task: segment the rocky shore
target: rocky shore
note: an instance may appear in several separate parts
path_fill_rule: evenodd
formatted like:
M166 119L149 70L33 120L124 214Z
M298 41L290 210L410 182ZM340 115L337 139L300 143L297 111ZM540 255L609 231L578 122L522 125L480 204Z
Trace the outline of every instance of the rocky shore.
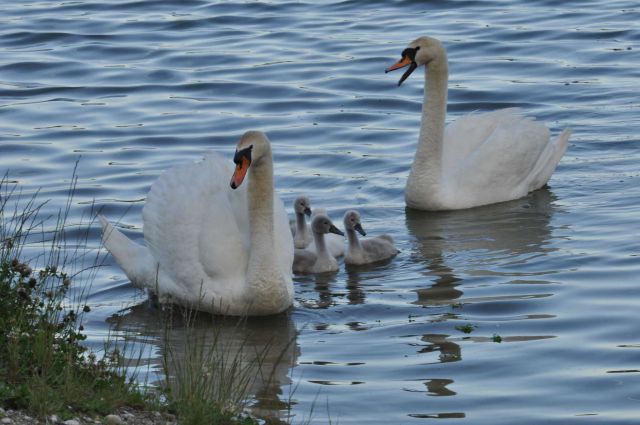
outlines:
M0 407L0 425L177 425L177 421L174 415L168 413L156 411L139 411L131 409L122 409L114 414L108 415L104 417L93 417L81 414L71 419L63 420L55 415L51 415L45 420L35 418L22 411L16 410L5 410Z

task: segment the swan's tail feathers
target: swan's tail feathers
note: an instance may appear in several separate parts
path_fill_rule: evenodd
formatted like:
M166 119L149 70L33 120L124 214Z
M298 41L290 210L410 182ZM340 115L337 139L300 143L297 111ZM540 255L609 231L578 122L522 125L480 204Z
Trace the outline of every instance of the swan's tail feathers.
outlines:
M547 184L561 159L566 151L568 143L568 140L572 132L571 128L565 128L559 136L549 142L549 143L538 160L531 174L534 178L530 182L529 191L536 190Z
M557 164L564 154L567 148L568 141L572 133L572 128L565 128L561 133L556 139L555 143L556 147L555 155L554 159Z
M102 243L113 256L118 264L123 270L132 283L137 287L142 288L154 289L158 271L157 263L147 248L134 242L117 229L103 216L99 215L98 217L101 223L103 232Z
M570 137L572 132L571 128L565 128L555 140L553 144L553 150L551 155L551 159L549 162L550 166L550 170L548 171L548 175L544 184L549 180L552 174L565 153L567 149L569 137Z

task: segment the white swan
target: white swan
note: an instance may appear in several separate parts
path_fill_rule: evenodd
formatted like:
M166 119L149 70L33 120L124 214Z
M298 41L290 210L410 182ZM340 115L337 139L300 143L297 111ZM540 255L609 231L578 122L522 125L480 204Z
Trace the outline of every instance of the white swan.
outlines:
M344 233L335 227L327 215L323 213L318 213L312 220L311 227L315 243L316 251L311 251L307 249L295 249L293 267L293 271L297 273L318 273L336 271L340 268L335 258L329 251L325 242L325 235L334 234L344 236Z
M313 209L313 214L311 211L309 198L305 196L300 196L294 200L295 225L293 225L294 243L295 248L300 249L306 249L315 253L317 252L312 230L310 225L306 223L305 215L309 216L313 219L314 215L323 214L328 215L326 209L322 208L317 208ZM344 255L345 249L344 243L345 241L344 236L332 233L325 235L325 241L327 248L331 255L337 258Z
M387 69L386 73L409 65L399 82L399 86L419 65L425 65L425 90L419 142L405 190L405 200L408 207L423 210L445 210L460 209L516 199L545 185L565 152L571 131L566 128L555 140L550 140L549 131L546 126L522 115L516 107L483 114L473 113L455 121L445 129L448 75L447 55L440 41L429 37L420 37L411 43L402 53L402 59Z
M359 241L356 231L363 236L367 235L361 225L360 215L356 210L351 210L346 212L343 219L348 241L348 249L345 258L345 264L350 264L359 265L371 263L388 259L393 257L399 253L394 244L393 238L385 234L374 238L370 238Z
M266 315L282 312L292 304L294 292L292 283L293 241L288 226L288 218L281 200L274 194L272 157L270 144L264 133L251 131L244 134L238 144L234 159L236 166L234 173L226 160L213 153L207 155L202 162L178 166L165 172L152 186L143 210L145 247L134 243L101 217L103 228L103 242L134 285L157 294L164 301L170 301L216 314L237 315ZM248 184L239 187L248 171ZM230 189L228 181L233 172Z

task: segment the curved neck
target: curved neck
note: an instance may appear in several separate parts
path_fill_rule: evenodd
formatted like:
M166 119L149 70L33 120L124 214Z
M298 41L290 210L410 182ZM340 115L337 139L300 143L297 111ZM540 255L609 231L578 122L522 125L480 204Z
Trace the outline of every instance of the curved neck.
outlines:
M306 221L304 213L296 212L296 235L301 235L303 239L306 234L307 230Z
M355 230L353 229L345 228L348 240L348 249L352 254L358 252L360 252L362 248L361 247L360 242Z
M273 172L270 151L264 157L252 164L250 169L247 193L248 199L248 210L250 230L250 250L247 274L249 284L259 281L266 270L276 270L276 264L274 230L273 178Z
M443 49L442 54L425 66L425 78L424 97L419 142L411 170L410 179L415 178L435 184L439 182L442 170L443 141L446 115L447 100L448 68L446 53Z
M316 261L323 261L331 257L331 255L328 250L326 246L324 234L313 231L313 235L316 249L317 259Z

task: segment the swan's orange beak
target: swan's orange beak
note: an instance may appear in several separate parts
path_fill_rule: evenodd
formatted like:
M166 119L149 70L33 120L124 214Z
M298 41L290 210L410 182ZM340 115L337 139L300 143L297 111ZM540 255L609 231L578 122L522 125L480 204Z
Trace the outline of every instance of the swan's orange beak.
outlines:
M242 183L248 171L251 164L251 156L253 145L249 146L249 147L236 152L233 160L236 165L230 184L232 189L238 188Z
M409 67L402 76L398 83L398 87L402 84L417 67L415 60L416 53L419 47L414 48L408 48L404 50L402 54L402 58L397 62L385 70L385 74L386 73L408 66Z
M231 181L231 185L232 189L235 189L241 185L248 171L250 163L250 159L243 157L240 163L236 164L236 168L235 169Z
M386 73L408 66L412 63L412 61L408 56L404 56L404 57L391 66L385 70L385 74Z

